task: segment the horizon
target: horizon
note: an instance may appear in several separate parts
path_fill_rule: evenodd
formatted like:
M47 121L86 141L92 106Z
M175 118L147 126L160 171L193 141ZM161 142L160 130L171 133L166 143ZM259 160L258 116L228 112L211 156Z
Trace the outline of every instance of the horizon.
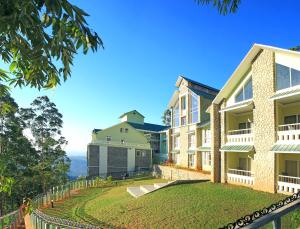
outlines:
M118 117L123 113L135 109L145 116L145 122L161 124L161 117L174 91L177 77L181 75L220 90L254 43L258 43L283 48L289 48L300 44L300 33L297 29L297 14L300 8L300 2L286 1L284 6L281 1L272 1L272 8L268 3L258 1L242 2L237 13L224 16L218 14L216 9L208 6L202 7L192 2L157 1L159 0L138 2L131 0L124 2L111 1L91 2L76 2L76 4L91 15L88 19L88 23L100 36L103 40L105 49L94 53L89 52L88 55L79 54L75 57L72 69L72 77L54 89L40 91L29 88L12 88L11 95L21 107L27 107L38 96L47 95L57 106L64 118L63 136L70 142L66 149L68 156L85 156L86 146L91 141L91 133L94 128L104 129L119 122ZM281 16L274 17L279 11ZM7 68L1 62L0 67Z

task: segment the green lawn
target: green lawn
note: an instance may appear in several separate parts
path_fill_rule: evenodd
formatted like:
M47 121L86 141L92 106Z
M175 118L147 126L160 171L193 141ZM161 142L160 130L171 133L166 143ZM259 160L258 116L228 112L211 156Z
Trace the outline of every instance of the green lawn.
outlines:
M127 181L115 187L107 188L93 188L81 191L79 194L61 203L56 205L54 209L44 209L43 211L48 214L64 218L97 225L107 228L200 228L217 228L225 225L245 215L269 205L285 197L279 194L271 194L255 191L247 188L229 185L220 184L204 183L186 184L169 187L136 199L129 195L126 191L126 186L137 186L143 184L152 184L156 182L163 182L163 180L155 179L145 179L147 180Z

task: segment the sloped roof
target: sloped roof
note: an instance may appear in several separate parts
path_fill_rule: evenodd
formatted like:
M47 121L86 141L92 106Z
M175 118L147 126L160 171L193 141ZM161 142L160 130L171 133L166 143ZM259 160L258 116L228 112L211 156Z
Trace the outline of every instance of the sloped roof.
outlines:
M214 103L218 104L231 93L231 92L244 75L245 73L250 67L253 61L259 53L263 50L269 50L274 52L290 54L295 56L300 57L300 52L288 50L289 49L285 49L259 44L254 44L243 59L235 70L225 84L216 97L213 102Z
M139 130L147 131L158 132L165 130L169 128L169 126L158 125L156 124L147 123L141 124L129 122L126 122L136 129Z
M205 98L207 98L212 100L217 96L213 95L212 95L208 93L204 92L200 90L198 90L189 86L188 85L189 90L190 90L194 93L199 96L201 96Z
M212 90L216 92L219 92L219 89L214 88L210 86L200 83L194 80L188 78L184 76L179 76L179 78L176 84L177 87L181 82L182 79L186 79L185 80L199 86L206 88L210 90Z
M270 98L273 100L277 100L276 99L292 96L295 95L300 94L300 88L298 88L296 89L291 90L280 92L278 92Z
M254 150L254 146L252 145L224 145L220 150L220 151L233 152L249 152Z
M93 129L92 133L93 131L93 133L97 133L103 130L101 129Z
M121 115L119 118L121 118L129 114L130 113L135 113L139 115L144 118L144 116L136 110L132 110L132 111L127 112Z
M300 144L276 144L272 147L271 151L273 152L284 153L290 153L295 152L299 153L300 151Z

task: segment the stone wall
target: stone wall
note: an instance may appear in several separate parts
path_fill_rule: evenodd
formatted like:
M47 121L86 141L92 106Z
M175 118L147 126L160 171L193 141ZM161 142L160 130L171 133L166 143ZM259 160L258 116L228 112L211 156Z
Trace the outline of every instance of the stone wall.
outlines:
M165 179L174 180L204 180L202 179L210 180L210 175L201 173L196 171L192 171L181 169L176 168L174 167L168 166L154 165L153 167L153 171L154 175Z
M211 118L210 116L211 122L211 137L212 135L211 142L211 155L212 165L211 178L212 182L220 182L220 150L219 152L220 146L220 132L221 134L220 125L220 116L219 109L220 111L219 105L215 104L212 104L210 110L211 114L210 112Z
M275 85L274 81L275 79L274 53L265 49L259 55L254 62L252 66L253 95L254 105L255 107L253 111L254 128L254 144L256 152L254 156L254 174L255 178L254 185L254 189L269 192L275 192L276 188L275 177L275 154L269 151L275 142L276 131L275 130L275 106L274 101L270 100L270 98L274 93L274 89Z

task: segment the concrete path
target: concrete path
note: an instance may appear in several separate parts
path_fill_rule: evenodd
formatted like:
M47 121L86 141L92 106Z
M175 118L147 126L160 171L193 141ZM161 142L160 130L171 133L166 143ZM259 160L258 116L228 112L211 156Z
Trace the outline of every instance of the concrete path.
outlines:
M127 192L134 197L137 198L144 195L162 188L170 185L176 181L170 181L172 182L162 183L156 183L152 185L143 185L136 187L129 187L127 188Z

